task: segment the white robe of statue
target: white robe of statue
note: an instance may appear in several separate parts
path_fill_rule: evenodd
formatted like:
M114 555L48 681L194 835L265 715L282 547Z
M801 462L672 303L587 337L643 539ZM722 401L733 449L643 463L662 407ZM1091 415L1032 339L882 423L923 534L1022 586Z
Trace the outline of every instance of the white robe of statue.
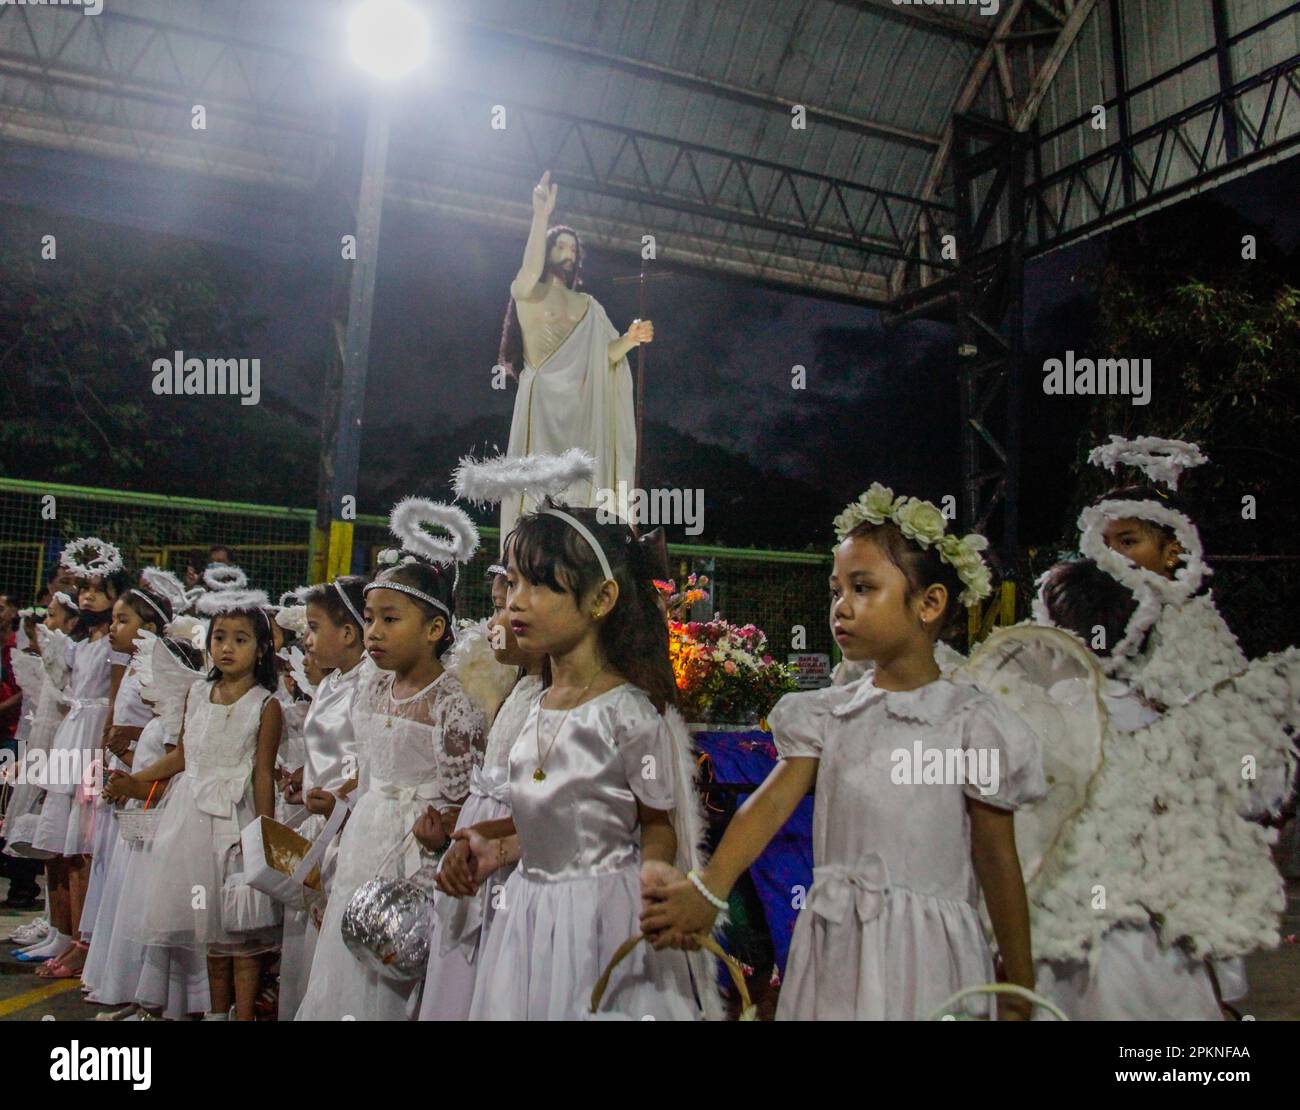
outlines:
M525 358L515 402L507 455L514 456L533 454L557 455L572 447L581 447L595 458L595 481L572 485L559 499L572 506L591 506L598 503L597 490L608 489L617 494L620 480L633 489L636 451L636 431L631 373L626 356L611 367L608 357L609 344L620 337L599 303L585 292L586 312L559 346L536 368ZM537 507L533 498L515 497L501 503L501 543L516 524L520 515Z

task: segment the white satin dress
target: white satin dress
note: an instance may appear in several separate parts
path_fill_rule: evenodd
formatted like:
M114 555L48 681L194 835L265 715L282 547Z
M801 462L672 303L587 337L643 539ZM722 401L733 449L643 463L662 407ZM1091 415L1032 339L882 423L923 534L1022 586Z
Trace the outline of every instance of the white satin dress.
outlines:
M346 672L332 671L320 681L304 719L302 732L303 754L303 797L313 788L336 790L358 774L361 762L360 741L353 719L354 702L363 684L377 672L367 655ZM279 1020L293 1020L305 994L319 934L308 909L285 906L280 969ZM296 831L310 841L321 834L326 818L308 814ZM327 893L332 883L336 852L329 850L321 867L321 886ZM359 801L360 794L355 790L350 797L353 804Z
M642 690L626 682L568 711L543 709L536 699L509 756L509 800L522 847L522 858L504 886L480 960L470 1012L471 1020L576 1020L588 1012L591 990L621 943L639 934L641 839L637 802L662 812L674 809L671 775L673 744L669 727ZM685 952L671 950L656 953L643 943L618 965L608 986L600 1012L635 1019L697 1019L699 1015ZM545 778L537 782L539 719Z

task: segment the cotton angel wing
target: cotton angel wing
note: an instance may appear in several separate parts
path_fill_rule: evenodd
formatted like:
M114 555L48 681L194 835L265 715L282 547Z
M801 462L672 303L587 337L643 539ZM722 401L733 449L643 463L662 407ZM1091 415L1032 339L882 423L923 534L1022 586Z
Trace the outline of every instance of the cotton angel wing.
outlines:
M974 683L1012 708L1039 735L1048 794L1037 802L1020 807L1015 814L1015 835L1026 883L1030 882L1039 872L1066 825L1083 809L1091 784L1102 766L1106 713L1101 693L1105 678L1095 658L1076 637L1058 629L1025 624L998 630L978 646L955 676Z
M142 700L153 705L167 733L173 737L179 735L183 723L185 699L194 681L202 676L200 672L192 670L179 660L155 634L142 629L136 634L133 666L140 683Z
M1300 728L1300 650L1294 647L1250 662L1242 673L1212 688L1185 705L1168 709L1164 716L1177 724L1177 731L1186 741L1198 744L1201 762L1207 765L1222 788L1233 798L1239 815L1249 818L1278 815L1292 793L1297 763L1296 733Z
M66 655L67 647L73 641L64 633L55 629L50 629L42 624L37 624L36 629L41 661L48 677L58 690L66 689L70 673Z
M441 657L442 666L453 673L475 705L481 710L489 723L493 721L500 706L513 688L517 678L517 668L499 663L496 659L491 645L487 620L481 620L476 622L464 621L457 631L456 642Z

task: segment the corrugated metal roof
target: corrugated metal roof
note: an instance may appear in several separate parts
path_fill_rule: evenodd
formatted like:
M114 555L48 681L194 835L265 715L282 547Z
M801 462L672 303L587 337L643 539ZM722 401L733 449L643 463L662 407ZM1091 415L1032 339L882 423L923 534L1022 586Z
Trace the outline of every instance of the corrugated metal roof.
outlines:
M451 0L429 6L439 21L430 69L406 84L394 123L389 188L393 201L502 225L525 225L530 186L546 162L562 182L561 214L608 248L639 250L642 233L655 233L662 259L879 302L919 279L917 228L925 204L940 230L951 229L946 164L951 116L958 107L1019 125L1045 59L1069 45L1042 101L1040 127L1048 132L1115 94L1108 0L1003 0L994 16L974 5L910 6L883 0ZM98 17L65 8L0 5L0 135L19 141L303 190L315 183L335 143L338 108L368 91L341 53L344 4L238 0L113 0ZM1122 0L1126 62L1131 88L1214 43L1210 0ZM1139 131L1218 89L1217 61L1210 59L1130 98L1131 127ZM1245 79L1300 52L1300 18L1291 17L1230 51L1235 76ZM1117 143L1117 130L1077 126L1042 145L1043 172L1049 175ZM1287 8L1286 0L1227 0L1231 34ZM1195 160L1182 149L1160 171L1173 183L1195 172ZM1280 136L1300 129L1295 98L1279 108ZM206 131L189 126L196 102L208 109ZM1084 202L1066 216L1086 221L1100 209ZM490 126L494 104L508 111L505 131ZM796 104L806 112L806 127L791 126ZM1182 145L1194 149L1198 125L1192 122Z

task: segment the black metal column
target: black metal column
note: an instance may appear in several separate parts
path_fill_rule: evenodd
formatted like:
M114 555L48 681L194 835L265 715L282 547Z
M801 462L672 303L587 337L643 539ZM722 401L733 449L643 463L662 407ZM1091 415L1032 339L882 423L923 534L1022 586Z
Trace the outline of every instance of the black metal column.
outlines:
M1006 574L1013 581L1018 556L1020 433L1022 398L1023 269L1025 242L1025 173L1032 137L985 117L966 114L955 116L952 168L956 204L959 289L959 382L961 411L962 525L971 530L997 533L996 548ZM1007 594L1003 595L1002 614L1008 616Z

